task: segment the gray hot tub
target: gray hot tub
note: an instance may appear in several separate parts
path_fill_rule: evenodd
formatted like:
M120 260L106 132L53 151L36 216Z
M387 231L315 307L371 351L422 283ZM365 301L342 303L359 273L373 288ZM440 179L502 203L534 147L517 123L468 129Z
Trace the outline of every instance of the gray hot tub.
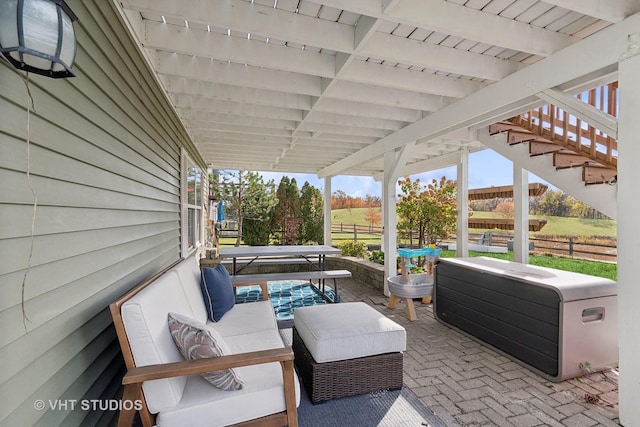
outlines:
M513 359L535 370L553 381L560 381L585 374L579 365L587 362L594 371L618 366L617 283L607 279L581 274L484 257L440 259L435 268L434 279L434 312L437 319L460 330L473 337L491 345Z

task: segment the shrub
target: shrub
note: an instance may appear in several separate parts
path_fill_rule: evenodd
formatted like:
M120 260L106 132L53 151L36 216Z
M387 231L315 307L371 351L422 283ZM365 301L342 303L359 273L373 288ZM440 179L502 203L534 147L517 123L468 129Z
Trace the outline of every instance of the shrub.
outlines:
M367 246L365 242L357 241L349 241L338 244L337 246L342 252L342 256L351 256L366 259L367 257Z
M373 262L379 264L384 265L384 252L381 250L376 250L372 251L369 259Z

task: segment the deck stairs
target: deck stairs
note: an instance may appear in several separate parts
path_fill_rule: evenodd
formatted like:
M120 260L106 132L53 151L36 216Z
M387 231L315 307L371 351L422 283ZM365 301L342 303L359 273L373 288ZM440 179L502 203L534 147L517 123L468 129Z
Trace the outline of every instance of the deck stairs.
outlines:
M610 217L615 218L615 185L617 181L617 105L617 81L591 90L573 97L560 93L549 93L548 99L558 99L557 104L546 104L536 109L489 126L485 144L521 166L569 194L599 210ZM609 131L610 135L595 126L601 124Z

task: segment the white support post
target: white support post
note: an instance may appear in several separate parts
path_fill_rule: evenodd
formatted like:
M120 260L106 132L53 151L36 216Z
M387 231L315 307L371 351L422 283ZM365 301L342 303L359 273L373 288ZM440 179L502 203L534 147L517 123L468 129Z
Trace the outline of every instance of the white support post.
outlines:
M332 245L331 226L331 202L332 190L331 186L332 176L324 177L324 204L323 208L324 212L324 221L323 225L324 231L324 245Z
M629 35L629 46L626 59L620 61L618 71L620 96L619 100L618 157L617 203L618 251L618 319L619 341L619 409L620 423L627 426L640 425L640 406L638 402L638 392L640 388L640 365L637 358L640 353L640 311L638 307L640 300L640 262L640 229L637 225L638 211L638 182L640 182L640 169L637 161L640 157L640 87L637 80L640 73L640 53L638 47L640 40L640 32Z
M391 171L396 170L396 156L394 151L385 152L384 159L384 173L382 199L384 215L383 222L384 233L383 238L383 250L385 255L384 260L385 273L384 292L385 296L389 296L388 285L385 278L397 275L396 266L397 249L396 244L397 240L396 219L396 178Z
M468 209L469 166L469 156L468 149L465 148L459 152L459 159L457 163L457 212L456 253L456 257L467 257L469 254L468 236L469 232L468 222L469 220Z
M527 264L529 260L529 252L528 248L529 244L529 219L529 206L528 171L522 168L521 166L514 163L513 167L514 195L513 201L514 205L514 239L513 243L514 261Z

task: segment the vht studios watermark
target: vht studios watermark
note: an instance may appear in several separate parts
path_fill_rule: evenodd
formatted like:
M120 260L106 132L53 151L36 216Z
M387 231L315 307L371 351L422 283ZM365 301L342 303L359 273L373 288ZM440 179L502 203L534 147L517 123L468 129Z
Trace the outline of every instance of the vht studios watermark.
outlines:
M125 400L109 399L105 400L99 399L85 399L81 400L69 399L63 400L36 400L33 405L35 409L41 411L45 410L62 411L74 410L79 409L85 411L94 411L99 410L103 411L112 410L142 410L143 406L142 401L138 400Z

